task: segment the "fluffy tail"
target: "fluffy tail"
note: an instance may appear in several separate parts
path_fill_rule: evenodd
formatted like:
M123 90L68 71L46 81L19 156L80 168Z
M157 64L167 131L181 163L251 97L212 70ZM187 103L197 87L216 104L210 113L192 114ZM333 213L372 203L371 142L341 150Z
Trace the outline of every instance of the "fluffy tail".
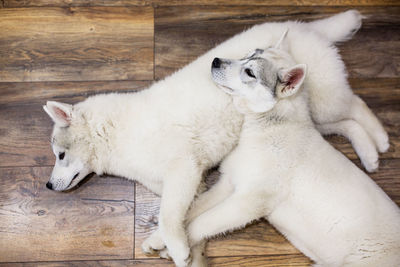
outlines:
M309 23L309 27L314 31L318 33L326 38L333 43L345 41L351 38L358 30L362 24L362 20L363 16L356 10L349 10L344 12L343 12L327 18L315 21Z

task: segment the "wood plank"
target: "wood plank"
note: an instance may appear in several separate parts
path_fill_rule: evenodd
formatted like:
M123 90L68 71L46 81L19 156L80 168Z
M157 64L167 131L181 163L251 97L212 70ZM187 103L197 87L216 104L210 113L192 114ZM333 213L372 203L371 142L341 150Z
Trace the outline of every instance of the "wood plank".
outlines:
M133 259L134 219L134 184L126 180L114 178L105 178L93 177L77 189L66 193L51 191L45 188L45 184L50 176L51 168L44 167L40 168L0 168L0 262L79 260L114 259Z
M215 257L209 258L209 267L228 267L235 266L258 267L262 266L266 267L287 266L292 266L305 267L310 265L310 261L301 255L271 255L267 256L257 256L235 257ZM141 260L130 260L86 261L62 262L56 262L40 263L40 267L52 267L56 266L58 267L73 266L96 267L98 266L103 267L121 267L125 266L130 267L143 267L147 266L158 267L175 266L171 261L160 259L143 259ZM20 263L14 264L0 263L0 267L10 266L17 267L34 267L38 266L38 263Z
M231 234L211 240L207 248L207 254L212 257L235 256L268 255L292 255L297 258L300 252L294 247L279 233L270 225L264 220L259 221L243 229L236 231ZM136 186L135 241L135 251L136 259L145 258L149 258L141 250L141 244L157 227L160 198L139 184ZM381 169L377 172L372 174L371 178L400 206L400 182L398 178L400 175L400 159L386 159L381 161ZM215 170L208 179L215 181L220 174Z
M72 99L83 99L92 95L103 93L118 92L135 92L149 87L152 81L92 81L88 82L37 82L31 83L27 82L5 83L0 83L0 105L6 104L31 102L32 99L55 100L68 102Z
M55 6L59 7L72 6L135 6L139 5L168 6L195 5L235 5L246 6L250 5L265 6L302 6L306 5L317 6L363 6L386 5L384 6L393 5L399 5L399 2L395 0L356 0L358 1L350 0L324 0L320 1L316 0L298 0L294 1L290 0L271 0L267 1L263 0L246 0L248 1L236 0L170 0L167 1L163 0L100 0L102 1L94 0L15 0L2 0L4 7L20 7Z
M102 80L127 80L131 79L148 80L153 78L153 9L149 7L136 7L132 8L118 7L73 7L69 8L38 8L0 9L0 27L2 31L0 38L0 80L4 82L37 81L79 81Z
M83 7L90 6L123 6L125 7L150 5L152 1L146 0L90 0L3 0L4 8L37 7L80 7L85 6Z
M42 108L46 101L50 99L73 104L83 100L86 96L97 92L139 90L146 87L149 82L130 82L126 84L123 82L121 90L119 90L121 83L29 83L17 84L0 83L0 91L4 90L4 97L0 96L0 166L51 166L54 162L54 157L49 144L52 126L52 122ZM391 149L386 153L382 154L380 158L400 158L400 105L400 79L371 79L367 80L353 79L352 83L356 93L360 94L375 113L383 122L390 135ZM328 139L333 145L352 159L358 159L352 147L345 138L336 136ZM35 98L36 95L44 98Z
M198 57L219 43L240 32L256 24L272 21L301 20L313 20L329 16L348 9L347 7L275 7L260 7L250 6L245 8L236 6L208 6L194 7L183 6L179 7L160 7L155 10L155 52L156 78L160 79L175 71ZM353 40L340 46L341 53L348 67L351 77L398 77L400 72L400 54L398 50L400 43L400 27L399 7L358 7L362 14L368 16L364 21L362 30L354 36Z

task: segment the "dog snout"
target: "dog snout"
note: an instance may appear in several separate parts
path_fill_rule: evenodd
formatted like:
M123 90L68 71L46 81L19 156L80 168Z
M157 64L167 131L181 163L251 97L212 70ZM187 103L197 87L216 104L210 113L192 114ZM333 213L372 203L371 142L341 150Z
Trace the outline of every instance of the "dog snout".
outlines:
M221 60L218 58L214 58L213 62L212 63L212 67L215 68L220 68L221 64Z
M53 186L51 182L47 182L46 185L47 188L51 190L52 190Z

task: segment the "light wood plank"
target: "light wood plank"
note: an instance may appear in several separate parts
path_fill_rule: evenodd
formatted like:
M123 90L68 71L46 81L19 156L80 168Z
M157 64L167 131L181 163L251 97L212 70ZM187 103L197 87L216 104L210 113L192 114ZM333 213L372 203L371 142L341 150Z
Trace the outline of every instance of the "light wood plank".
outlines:
M133 259L134 219L134 184L122 179L93 177L77 189L66 193L51 191L45 188L45 184L50 176L51 168L0 168L0 262L79 260L112 259Z
M34 81L80 81L103 80L126 80L131 79L148 80L153 78L153 9L149 7L136 7L132 8L118 7L72 7L70 8L38 8L0 9L0 81L7 82Z
M94 0L18 0L3 0L4 7L10 7L55 6L139 6L143 5L164 6L200 5L234 5L247 6L251 5L264 6L301 6L305 5L316 6L346 6L350 5L352 6L395 5L399 5L399 2L395 0L356 0L358 1L350 0L324 0L320 1L316 0L271 0L267 1L263 0L249 0L245 1L239 0L170 0L167 1L163 0L100 0L102 1Z
M193 7L182 6L178 7L160 7L155 10L155 50L156 78L160 79L175 71L209 50L217 44L242 31L256 24L271 21L302 20L313 20L329 16L348 9L347 7L271 7L258 7L250 6L246 8L235 6L223 6L213 7L209 6ZM360 7L359 9L365 17L362 30L354 36L353 40L340 46L341 53L352 77L398 77L400 72L400 55L397 49L400 45L400 30L398 26L400 19L398 15L400 11L399 7L386 8L382 7Z

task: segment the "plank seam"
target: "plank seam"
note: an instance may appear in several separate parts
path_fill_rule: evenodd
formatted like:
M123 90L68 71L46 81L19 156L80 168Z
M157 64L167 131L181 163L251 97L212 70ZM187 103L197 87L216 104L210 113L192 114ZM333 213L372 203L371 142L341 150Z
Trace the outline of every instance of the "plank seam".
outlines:
M136 247L135 245L136 243L136 238L135 240L136 236L136 187L137 183L135 181L134 184L134 190L133 188L134 192L133 191L134 195L134 218L133 227L134 225L133 234L133 259L135 259L136 255L135 251Z
M116 200L108 199L104 199L88 198L79 198L82 200L91 201L108 202L122 203L121 202L135 203L135 201L122 199L123 200Z

